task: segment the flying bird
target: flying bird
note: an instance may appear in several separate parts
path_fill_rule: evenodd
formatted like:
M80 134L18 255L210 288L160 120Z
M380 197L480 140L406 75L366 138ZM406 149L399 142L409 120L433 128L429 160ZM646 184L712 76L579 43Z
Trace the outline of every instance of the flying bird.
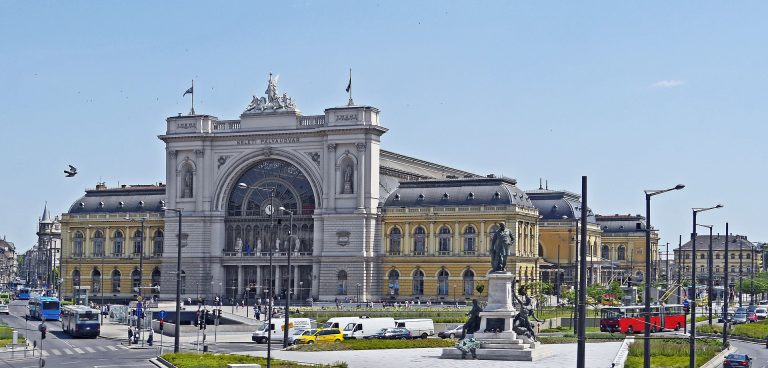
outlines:
M74 166L70 165L67 166L69 166L69 170L64 170L64 172L66 175L66 177L73 177L77 174L77 170Z

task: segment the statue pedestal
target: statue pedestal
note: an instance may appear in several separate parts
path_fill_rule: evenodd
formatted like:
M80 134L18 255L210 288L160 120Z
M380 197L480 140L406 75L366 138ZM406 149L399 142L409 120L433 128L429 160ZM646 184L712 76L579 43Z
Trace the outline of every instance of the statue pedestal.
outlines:
M514 275L508 272L494 272L489 275L488 304L480 314L481 319L479 332L474 333L474 337L482 346L476 350L477 359L486 360L527 361L533 361L546 355L546 350L537 342L531 340L524 336L518 336L512 329L513 318L518 314L513 303L513 294L512 286ZM444 348L440 358L455 359L461 359L461 351L455 348ZM471 354L467 354L467 359L471 359Z

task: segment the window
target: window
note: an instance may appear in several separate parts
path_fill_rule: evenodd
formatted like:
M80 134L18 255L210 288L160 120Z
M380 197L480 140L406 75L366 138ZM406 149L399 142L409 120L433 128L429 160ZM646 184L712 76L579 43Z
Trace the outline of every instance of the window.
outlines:
M72 274L73 286L77 286L77 287L81 286L80 279L80 271L77 269L75 269Z
M749 253L747 253L746 256L747 259L751 259L751 254Z
M180 293L183 294L187 293L186 292L186 274L184 270L182 270L180 280L181 278L181 289Z
M390 240L389 255L400 255L401 249L401 235L402 237L401 230L395 226L390 232Z
M449 226L442 226L439 231L438 248L438 255L450 255L451 247L451 232Z
M705 267L703 266L701 266L699 272L703 274L705 271Z
M747 266L749 267L746 267L746 271L747 273L751 273L751 267Z
M347 272L343 270L337 272L337 294L340 295L346 295L347 293Z
M143 235L141 231L142 230L138 230L134 232L133 241L133 254L137 255L143 253L142 251L142 247Z
M101 274L99 270L95 269L94 269L91 276L92 280L92 285L91 290L92 288L93 293L97 293L100 291L101 281Z
M624 246L622 245L618 247L617 258L619 260L626 260L626 250Z
M702 253L699 255L699 259L705 259L706 257L704 253Z
M388 275L389 287L389 294L393 296L399 295L399 291L400 287L399 282L399 272L396 270L391 270Z
M720 258L721 260L721 255L718 253L716 253L715 256L715 258L719 260Z
M123 247L124 243L123 234L120 230L116 231L114 235L113 246L113 256L119 257L122 256L123 252Z
M141 274L139 270L138 269L134 269L131 274L132 286L132 291L134 292L138 292L138 288L142 287L141 286Z
M735 253L731 253L731 259L735 259Z
M464 232L464 255L474 255L476 251L476 237L477 239L476 229L472 226L468 226Z
M154 234L153 245L153 255L156 256L162 256L163 252L164 233L160 230L156 230Z
M77 231L74 236L73 247L73 255L77 257L82 257L83 253L83 233L79 231Z
M686 253L685 255L685 259L690 259L691 255L690 253Z
M151 275L152 287L157 289L153 289L153 293L157 293L158 292L161 279L161 273L159 269L155 268L152 273Z
M114 270L113 269L111 279L112 277L112 292L115 293L119 293L120 289L121 275L119 270Z
M424 293L424 272L418 269L413 273L412 291L413 295L423 295Z
M715 268L715 272L718 273L722 272L721 271L721 270L720 266L716 266Z
M735 266L731 266L731 273L735 273L736 272L736 268Z
M464 295L470 296L473 294L474 290L474 273L473 271L469 269L464 272L463 279L463 291Z
M104 252L104 236L102 231L101 230L97 230L94 234L93 244L94 246L94 256L98 256L100 257L105 255Z
M449 286L448 284L449 274L446 269L441 269L438 274L438 287L437 294L440 295L448 295Z
M424 228L420 226L415 229L413 242L414 246L414 255L424 255L426 246L425 245L426 240L425 238L426 232Z
M604 259L609 259L609 248L607 245L603 245L601 249L601 257Z

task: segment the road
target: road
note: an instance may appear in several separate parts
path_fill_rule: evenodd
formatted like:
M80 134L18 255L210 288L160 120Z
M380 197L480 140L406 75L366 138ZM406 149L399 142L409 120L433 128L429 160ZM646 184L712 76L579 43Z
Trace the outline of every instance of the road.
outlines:
M154 367L147 359L156 356L157 349L129 349L121 342L103 338L89 339L74 338L62 332L61 325L59 321L45 321L49 332L46 339L42 341L43 353L43 358L46 362L46 367L78 367L110 368L127 367L137 368ZM10 316L0 315L0 321L16 329L22 337L27 336L30 341L38 346L33 357L29 352L25 355L19 351L12 355L6 351L0 355L0 368L11 367L18 368L39 367L40 351L40 333L36 330L41 321L25 321L27 301L13 301L10 305Z

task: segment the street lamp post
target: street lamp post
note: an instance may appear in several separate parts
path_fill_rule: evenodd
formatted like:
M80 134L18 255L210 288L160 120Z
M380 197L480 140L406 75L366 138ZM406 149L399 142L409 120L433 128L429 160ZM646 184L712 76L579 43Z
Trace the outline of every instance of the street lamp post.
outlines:
M725 257L724 270L723 291L724 289L723 297L723 301L722 314L724 323L723 324L723 346L725 347L727 343L727 328L729 323L728 312L728 308L730 292L730 282L728 273L729 261L729 242L728 235L729 229L729 225L726 221L725 230L725 238L724 247Z
M739 307L742 307L742 299L743 291L742 293L743 285L743 252L743 246L741 242L738 242L739 246Z
M288 236L287 257L288 279L287 291L285 301L285 324L284 335L283 348L287 348L289 343L289 333L288 329L289 323L289 318L290 310L289 312L291 293L291 261L290 263L291 255L291 246L293 223L293 218L294 212L282 207L279 208L280 211L289 213L290 217L289 229Z
M143 277L144 239L144 226L147 216L138 218L125 217L125 220L132 222L140 222L141 225L138 254L139 252L139 271L138 288L137 292L139 301L143 301L142 294ZM142 316L137 312L137 324L141 332L142 347L144 342L143 335L144 329L142 325Z
M359 308L360 305L360 288L361 284L359 283L356 284L357 290L357 296L356 301Z
M724 207L720 203L718 205L706 208L692 208L692 214L693 220L692 224L693 232L692 250L691 275L693 296L690 302L691 318L689 341L690 346L689 359L689 367L696 367L695 337L696 335L696 286L696 257L697 259L696 246L697 237L696 228L696 221L697 213Z
M713 259L712 236L713 225L707 225L697 224L698 226L708 228L709 230L709 237L708 260L707 265L708 263L708 292L708 311L709 325L712 325L712 307L713 291L714 287L713 282L714 277L713 274Z
M177 249L177 259L176 282L176 304L175 313L176 311L174 338L174 353L179 353L181 313L180 305L181 301L181 258L182 250L181 252L182 244L182 209L175 209L162 207L163 210L175 212L178 214L178 226Z
M645 307L644 352L644 368L650 368L651 364L650 351L651 311L650 303L651 275L652 271L651 246L651 197L674 190L681 190L686 186L679 184L672 188L661 190L645 190L646 210L646 223L645 246L645 284L644 301Z

